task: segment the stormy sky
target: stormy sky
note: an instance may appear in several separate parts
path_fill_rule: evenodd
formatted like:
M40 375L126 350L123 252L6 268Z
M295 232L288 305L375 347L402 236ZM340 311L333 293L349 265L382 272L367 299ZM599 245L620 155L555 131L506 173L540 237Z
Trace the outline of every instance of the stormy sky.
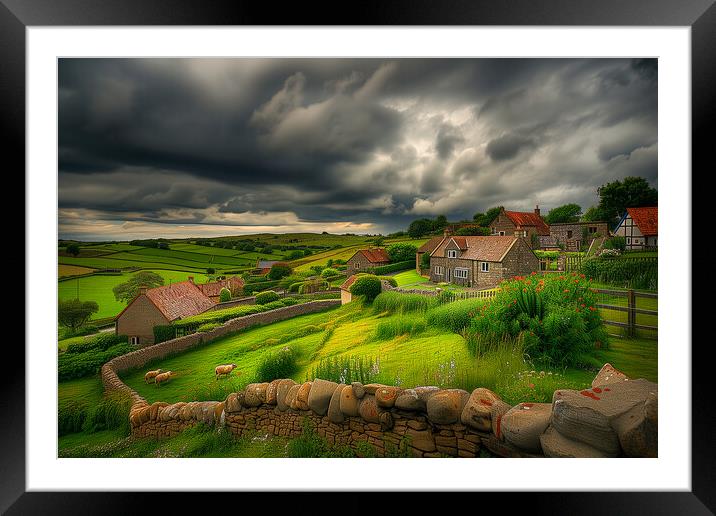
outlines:
M262 232L386 233L406 228L410 220L442 214L455 221L498 204L514 210L531 210L538 203L544 213L554 206L574 202L586 209L597 202L596 187L630 175L642 176L657 187L657 61L636 59L61 59L59 63L59 237L92 240L233 235Z

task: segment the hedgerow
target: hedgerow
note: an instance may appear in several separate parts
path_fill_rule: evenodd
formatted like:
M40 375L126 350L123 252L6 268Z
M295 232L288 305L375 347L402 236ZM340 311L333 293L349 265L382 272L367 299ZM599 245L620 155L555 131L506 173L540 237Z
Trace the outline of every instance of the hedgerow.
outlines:
M384 266L374 267L373 271L376 275L380 275L392 272L407 270L415 267L415 260L408 260L389 264Z
M626 288L657 290L658 284L658 260L635 258L605 257L585 259L581 266L581 272L588 277L596 281Z

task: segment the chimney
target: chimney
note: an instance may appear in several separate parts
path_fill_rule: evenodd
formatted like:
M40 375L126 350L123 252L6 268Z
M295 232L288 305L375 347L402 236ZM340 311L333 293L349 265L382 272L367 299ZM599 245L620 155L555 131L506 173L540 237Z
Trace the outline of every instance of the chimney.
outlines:
M144 285L139 287L139 295L143 295L146 294L147 290L148 290L146 285L145 287Z
M443 233L444 237L448 237L453 235L453 227L451 226L446 226Z
M534 208L534 213L538 216L540 216L540 210L539 205L536 205L535 210Z
M192 276L188 276L188 278L187 278L189 282L194 283L194 277Z

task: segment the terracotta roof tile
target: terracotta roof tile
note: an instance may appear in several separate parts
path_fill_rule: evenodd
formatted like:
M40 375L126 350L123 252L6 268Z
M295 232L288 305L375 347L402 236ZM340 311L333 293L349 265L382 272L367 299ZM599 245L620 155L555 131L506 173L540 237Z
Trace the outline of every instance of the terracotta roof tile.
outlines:
M431 253L435 248L439 246L442 241L444 237L436 237L432 238L417 249L417 253L425 253L423 252Z
M153 288L146 291L146 295L150 300L162 313L169 321L171 321L199 314L214 306L214 302L210 299L193 283L189 281L185 281L165 286Z
M510 236L469 236L465 237L460 237L465 240L466 248L458 257L464 259L495 262L499 262L507 251L516 243L518 237ZM439 246L435 250L431 255L444 256L446 247L450 241L454 241L456 238L448 238Z
M243 287L244 283L243 279L237 276L233 276L224 280L220 280L197 285L204 294L205 295L210 297L219 296L222 288L227 288L231 290L237 289Z
M549 227L540 216L532 212L518 212L505 210L505 213L516 226L525 227L531 226L536 228L538 235L550 235Z
M637 208L627 208L627 212L644 236L658 236L658 207L641 207Z
M388 255L386 250L381 248L377 248L373 249L368 249L358 250L359 253L363 254L369 262L374 263L389 263L390 259Z
M340 289L345 290L349 290L350 286L354 283L357 277L356 275L351 275L342 285L341 283Z

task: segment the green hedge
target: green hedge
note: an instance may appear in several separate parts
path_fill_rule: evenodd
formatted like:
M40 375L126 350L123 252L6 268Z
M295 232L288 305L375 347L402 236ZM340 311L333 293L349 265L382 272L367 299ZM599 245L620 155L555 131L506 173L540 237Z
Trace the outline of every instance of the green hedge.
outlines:
M277 286L280 282L280 280L269 281L268 280L264 281L260 281L256 282L246 283L243 288L243 294L248 297L256 292L267 290Z
M388 265L376 267L371 271L377 275L385 274L386 273L406 270L411 269L415 267L415 260L409 260L400 262L392 263Z
M658 259L644 258L600 257L583 260L581 266L581 273L595 281L626 288L656 290L658 286Z
M133 351L135 347L125 342L110 347L105 350L97 348L89 349L83 352L61 353L58 358L58 377L59 381L63 381L92 375L98 372L103 364L116 357Z

